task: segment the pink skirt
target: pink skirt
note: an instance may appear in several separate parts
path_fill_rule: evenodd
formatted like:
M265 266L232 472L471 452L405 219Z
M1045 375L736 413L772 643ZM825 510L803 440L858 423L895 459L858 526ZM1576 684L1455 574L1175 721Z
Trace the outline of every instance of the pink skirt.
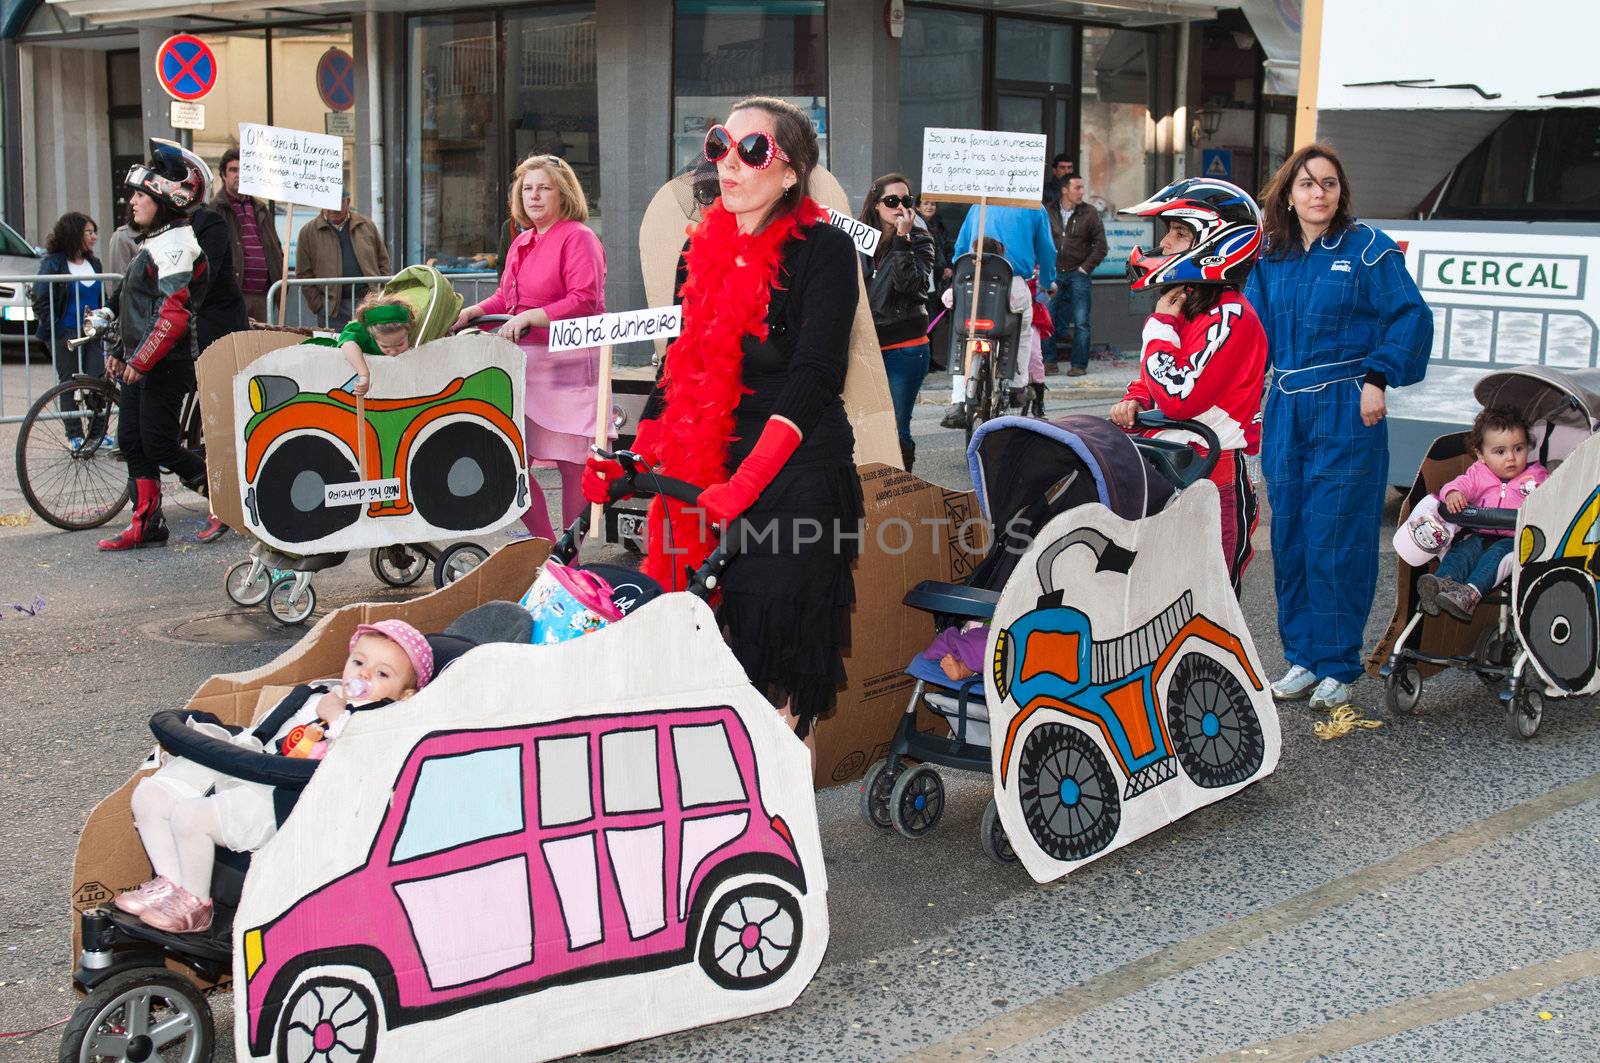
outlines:
M586 461L595 439L600 353L599 348L550 353L546 343L522 343L526 358L525 420L527 453L530 461L542 463L556 461L581 464Z

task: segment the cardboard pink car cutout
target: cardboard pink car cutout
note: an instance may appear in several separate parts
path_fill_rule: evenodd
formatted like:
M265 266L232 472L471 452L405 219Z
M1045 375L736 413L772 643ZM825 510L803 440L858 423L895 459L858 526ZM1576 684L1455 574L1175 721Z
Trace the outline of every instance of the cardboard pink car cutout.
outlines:
M826 885L806 751L744 678L703 602L688 595L667 595L604 630L557 646L491 645L469 652L419 695L351 725L316 773L291 817L253 861L234 923L235 1044L238 1058L275 1061L547 1059L782 1007L795 1000L820 965L827 938ZM660 655L618 668L619 655L636 653L642 639Z
M780 979L795 960L804 926L797 898L806 892L805 876L785 822L762 807L751 741L734 709L716 707L590 717L524 727L441 733L424 739L409 758L367 864L304 899L272 924L245 932L251 1050L260 1055L275 1047L279 1059L306 1059L308 1046L325 1052L373 1003L356 983L303 982L290 998L298 974L315 967L346 963L368 969L379 986L388 1027L420 1021L553 983L694 961L723 988L756 988ZM716 887L736 874L760 877L716 896ZM559 927L535 928L536 913L559 913ZM655 761L655 770L638 770L641 758Z

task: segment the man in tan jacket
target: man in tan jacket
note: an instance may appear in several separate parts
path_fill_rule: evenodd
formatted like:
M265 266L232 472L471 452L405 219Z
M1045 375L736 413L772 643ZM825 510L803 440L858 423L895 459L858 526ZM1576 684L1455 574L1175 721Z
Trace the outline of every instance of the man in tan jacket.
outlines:
M297 278L388 277L392 274L390 255L381 235L371 219L350 209L350 198L346 194L338 211L324 209L299 231L296 247L296 274ZM319 323L334 329L342 328L351 318L355 304L369 288L355 285L341 286L305 285L301 289L306 305Z

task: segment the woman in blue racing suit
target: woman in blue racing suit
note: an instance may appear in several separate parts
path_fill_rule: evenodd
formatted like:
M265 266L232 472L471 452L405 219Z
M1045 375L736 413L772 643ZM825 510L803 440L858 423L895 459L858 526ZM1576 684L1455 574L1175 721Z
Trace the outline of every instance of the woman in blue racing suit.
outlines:
M1313 709L1344 705L1361 670L1361 639L1376 587L1381 516L1387 481L1386 389L1421 381L1432 348L1433 318L1406 269L1402 251L1388 236L1352 217L1350 189L1338 156L1325 144L1311 144L1289 157L1262 194L1267 246L1244 291L1265 327L1273 376L1265 404L1261 452L1272 516L1271 530L1279 632L1290 671L1271 688L1275 697L1288 700L1310 696Z

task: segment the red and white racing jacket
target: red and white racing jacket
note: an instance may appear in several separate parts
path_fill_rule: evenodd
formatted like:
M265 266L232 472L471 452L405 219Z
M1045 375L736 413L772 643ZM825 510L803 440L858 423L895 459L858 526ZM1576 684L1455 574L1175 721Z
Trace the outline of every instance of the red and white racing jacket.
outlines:
M209 264L187 221L161 230L143 239L126 275L121 295L121 332L126 361L142 373L147 373L168 356L191 360L199 357L192 327L196 308L203 302L210 282Z
M1268 357L1266 335L1254 310L1240 293L1228 289L1211 311L1192 320L1164 313L1151 314L1144 325L1140 372L1123 395L1145 409L1158 409L1169 417L1203 422L1216 432L1223 448L1253 454L1259 451L1263 386ZM1155 435L1199 443L1192 432L1160 432Z

